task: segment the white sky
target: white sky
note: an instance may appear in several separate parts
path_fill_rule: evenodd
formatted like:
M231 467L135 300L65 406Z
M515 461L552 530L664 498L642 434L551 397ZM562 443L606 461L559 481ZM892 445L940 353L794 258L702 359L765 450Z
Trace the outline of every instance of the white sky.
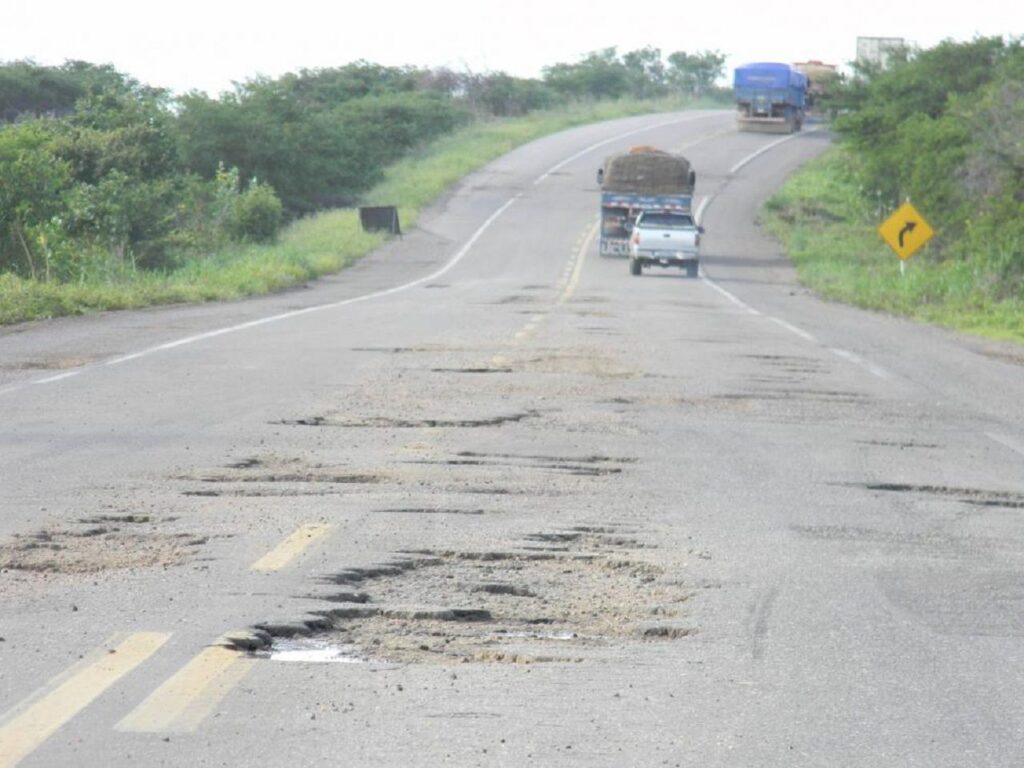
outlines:
M543 66L559 62L573 62L589 51L616 45L621 52L651 45L667 52L717 50L727 54L728 68L749 61L800 61L812 59L843 65L855 57L856 36L901 37L926 48L948 37L962 42L978 35L1024 35L1024 4L1017 0L939 0L930 4L873 0L732 0L613 2L606 0L480 0L471 3L460 0L364 0L360 2L179 0L152 4L135 0L0 0L0 61L31 58L42 64L60 64L67 58L110 64L147 84L183 91L195 88L215 94L257 74L275 76L298 69L337 66L359 59L390 65L443 66L474 71L503 70L522 77L538 77Z

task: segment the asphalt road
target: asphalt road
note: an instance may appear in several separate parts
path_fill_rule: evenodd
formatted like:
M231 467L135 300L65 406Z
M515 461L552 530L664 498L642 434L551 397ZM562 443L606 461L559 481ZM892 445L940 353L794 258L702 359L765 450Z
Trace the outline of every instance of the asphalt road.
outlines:
M523 147L463 181L411 231L340 275L276 296L228 304L164 308L26 325L0 331L0 709L0 765L359 765L1011 766L1024 758L1024 353L1019 349L822 302L799 286L777 246L755 225L759 204L793 169L828 146L820 130L789 138L735 133L730 112L693 112L630 119L572 130ZM641 142L685 152L695 165L706 237L701 280L656 270L631 278L625 261L596 255L596 170L604 154Z

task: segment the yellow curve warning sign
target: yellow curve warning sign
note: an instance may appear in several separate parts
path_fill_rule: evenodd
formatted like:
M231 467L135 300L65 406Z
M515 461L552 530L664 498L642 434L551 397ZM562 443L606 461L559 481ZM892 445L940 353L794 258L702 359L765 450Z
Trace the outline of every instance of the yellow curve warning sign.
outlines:
M881 225L878 231L883 238L901 259L907 260L933 237L934 231L925 219L909 202L905 202Z

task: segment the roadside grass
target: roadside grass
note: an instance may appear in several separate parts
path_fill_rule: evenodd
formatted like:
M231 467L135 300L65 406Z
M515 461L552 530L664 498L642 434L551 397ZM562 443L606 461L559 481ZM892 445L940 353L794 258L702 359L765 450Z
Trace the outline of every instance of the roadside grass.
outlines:
M823 297L866 308L928 322L990 338L1024 342L1024 297L1002 298L998 279L983 257L938 260L928 245L907 262L905 275L901 276L899 260L878 235L879 215L870 202L861 194L853 159L843 148L833 148L792 176L778 193L769 199L762 210L762 223L780 240L796 267L800 280Z
M76 283L44 282L0 273L0 324L10 324L29 320L172 303L228 300L282 290L345 268L380 245L386 239L381 235L362 232L355 209L339 209L298 220L284 230L278 242L272 245L234 244L214 253L188 259L180 268L159 274L124 267L106 271L101 276ZM382 182L363 197L367 204L397 204L403 229L411 229L424 207L439 197L448 187L472 171L531 140L574 126L635 115L722 105L711 102L647 101L637 100L571 105L562 109L533 113L522 118L480 121L436 141L388 169Z

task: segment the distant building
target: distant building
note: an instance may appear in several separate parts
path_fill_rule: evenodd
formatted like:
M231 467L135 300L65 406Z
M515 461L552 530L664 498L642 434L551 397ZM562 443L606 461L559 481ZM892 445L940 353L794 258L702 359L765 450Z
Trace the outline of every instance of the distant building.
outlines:
M858 37L856 59L858 61L883 68L887 68L893 53L907 48L905 38L887 37Z

